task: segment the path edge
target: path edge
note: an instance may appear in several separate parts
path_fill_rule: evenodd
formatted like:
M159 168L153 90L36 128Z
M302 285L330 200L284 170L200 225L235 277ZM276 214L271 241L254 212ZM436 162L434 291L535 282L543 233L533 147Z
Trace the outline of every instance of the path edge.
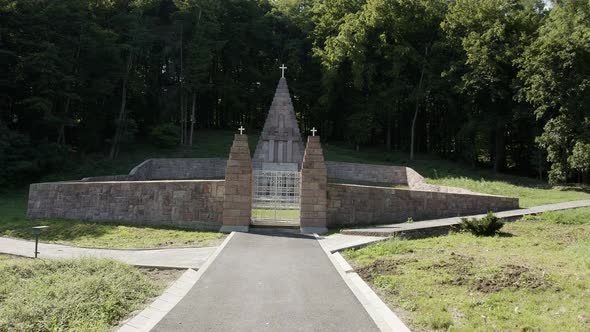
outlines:
M330 261L347 285L378 327L380 331L387 332L393 331L398 332L409 332L411 331L403 322L379 297L371 288L352 268L339 252L333 253L322 243L323 238L317 234L313 234Z
M231 232L225 239L219 247L211 254L203 265L196 271L193 269L187 269L181 277L177 280L158 297L147 307L120 327L116 332L146 332L150 331L181 301L197 282L233 237L236 232Z

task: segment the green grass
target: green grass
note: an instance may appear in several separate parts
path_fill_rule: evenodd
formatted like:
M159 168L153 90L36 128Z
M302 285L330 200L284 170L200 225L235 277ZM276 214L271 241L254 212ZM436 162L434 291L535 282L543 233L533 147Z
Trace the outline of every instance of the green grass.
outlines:
M387 151L382 148L365 148L359 152L341 145L323 144L324 153L327 160L359 163L371 163L411 167L427 179L428 183L438 185L464 188L476 192L495 195L518 197L520 201L520 206L525 207L576 200L590 199L590 189L575 186L552 187L545 182L530 178L495 173L491 170L443 160L427 155L417 155L415 160L410 161L407 154L396 151Z
M81 156L74 160L64 167L61 171L44 177L41 181L45 182L69 180L76 180L88 177L114 175L123 175L127 174L136 166L148 159L155 158L228 158L229 152L232 144L234 132L221 130L204 130L195 132L194 143L192 147L184 146L178 146L174 148L159 148L147 142L141 142L122 147L118 157L114 160L110 160L102 154L94 154ZM257 135L249 135L249 141L251 152L254 153L258 137Z
M283 210L277 209L278 210L268 209L253 209L252 214L253 218L264 219L285 220L289 220L298 221L300 217L300 209L293 209L289 210L287 209Z
M503 234L495 237L476 237L467 233L456 233L448 236L417 240L391 240L354 251L348 251L344 254L363 278L369 282L400 317L414 329L420 331L446 330L455 331L575 331L590 330L590 207L573 210L546 213L523 221L506 224L502 230Z
M15 192L15 193L0 195L0 236L34 240L31 230L31 226L42 225L50 226L41 236L41 242L60 243L84 247L105 248L117 248L122 249L135 248L185 247L184 246L196 247L213 246L218 245L225 236L221 233L215 232L190 231L177 229L157 228L152 227L128 226L70 220L26 220L26 211L27 197L25 192Z
M529 178L495 173L491 170L440 159L429 155L417 155L414 161L409 160L408 154L398 151L388 151L381 147L367 147L357 151L341 143L324 143L323 147L326 160L361 163L369 163L406 166L411 167L425 177L428 183L439 185L464 188L475 192L516 197L520 198L520 205L524 207L582 199L590 199L590 189L570 186L556 187L549 186L546 182ZM170 149L160 149L146 143L134 144L124 148L116 160L110 160L98 155L92 155L73 162L61 172L44 177L42 181L70 180L93 176L128 174L131 169L145 160L151 158L227 158L232 142L234 131L203 130L195 132L195 142L193 147L178 147ZM250 133L249 137L251 154L255 151L258 135Z
M544 182L529 178L497 174L489 170L443 160L424 155L418 155L415 161L408 160L407 154L396 151L387 151L381 147L367 148L357 151L342 144L324 143L323 148L327 160L337 161L399 165L412 167L426 178L429 183L440 185L459 187L482 193L519 197L522 207L582 199L590 199L587 189L570 187L551 187ZM50 229L41 237L46 241L93 247L124 248L145 248L179 246L205 246L214 244L223 236L217 233L195 232L173 229L142 227L132 227L110 224L56 220L29 222L25 219L26 207L26 193L22 190L0 194L0 236L7 236L31 239L29 227L40 223L49 225ZM123 148L117 160L109 160L100 155L89 155L73 161L59 172L45 177L40 181L71 180L91 176L126 174L135 166L149 158L205 158L210 157L227 158L232 142L234 132L204 130L196 132L194 147L179 147L168 149L160 149L146 143L134 144ZM258 135L249 135L251 153L255 151Z
M152 279L136 268L107 259L66 259L54 260L18 258L0 256L0 331L108 331L133 311L142 308L147 301L161 293L166 286L165 281Z

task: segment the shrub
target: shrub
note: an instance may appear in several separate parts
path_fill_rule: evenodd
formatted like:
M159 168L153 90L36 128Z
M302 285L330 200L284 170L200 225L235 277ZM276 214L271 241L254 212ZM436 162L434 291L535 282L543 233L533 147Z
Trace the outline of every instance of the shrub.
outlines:
M0 187L18 186L37 179L41 176L59 169L65 164L68 156L68 150L66 146L54 143L42 142L34 142L27 136L0 124Z
M165 148L170 148L178 145L180 137L179 128L171 123L165 123L152 128L150 133L153 143L160 147Z
M492 212L488 212L487 216L481 219L473 218L472 219L464 218L461 219L460 228L469 232L477 236L492 236L498 233L498 232L505 224L496 216Z

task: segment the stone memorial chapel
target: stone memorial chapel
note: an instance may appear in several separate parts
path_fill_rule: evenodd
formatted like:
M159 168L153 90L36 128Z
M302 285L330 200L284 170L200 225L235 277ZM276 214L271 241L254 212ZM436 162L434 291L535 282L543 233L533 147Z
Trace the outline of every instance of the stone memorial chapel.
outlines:
M251 226L264 226L298 228L304 233L324 233L331 227L383 224L404 222L409 218L420 220L484 213L518 208L518 199L475 193L464 189L431 185L413 169L406 167L325 161L320 140L314 127L304 143L291 99L283 65L282 73L253 157L243 128L236 134L227 160L218 158L184 159L149 159L134 168L129 174L100 177L92 177L74 181L31 184L29 192L28 217L34 219L55 218L115 222L125 224L162 225L193 229L204 229L230 231L248 231Z

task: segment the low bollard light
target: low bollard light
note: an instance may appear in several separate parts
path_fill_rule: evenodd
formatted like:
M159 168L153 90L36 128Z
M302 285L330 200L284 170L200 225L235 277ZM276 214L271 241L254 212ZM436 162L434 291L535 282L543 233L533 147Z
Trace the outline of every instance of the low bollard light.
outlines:
M35 252L34 256L36 259L39 253L38 250L38 244L39 236L43 230L47 229L50 226L34 226L36 227L32 227L33 233L35 236Z

